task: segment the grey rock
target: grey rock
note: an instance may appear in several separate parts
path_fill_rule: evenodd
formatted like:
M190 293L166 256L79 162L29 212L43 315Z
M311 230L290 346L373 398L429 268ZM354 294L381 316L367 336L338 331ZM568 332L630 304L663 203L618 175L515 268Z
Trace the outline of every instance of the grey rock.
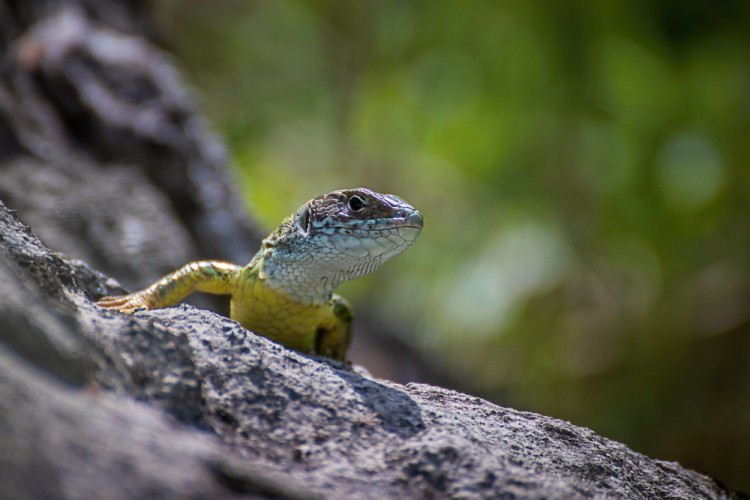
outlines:
M0 202L0 405L0 499L176 498L246 498L311 497L304 486L261 464L240 459L216 437L193 426L185 426L155 404L146 403L149 399L158 402L166 399L160 392L143 390L142 379L138 377L147 357L151 364L165 357L174 359L151 373L172 374L182 366L186 350L175 349L170 338L143 359L130 364L127 351L88 321L85 312L77 312L77 303L95 310L79 287L75 269L49 250ZM134 352L145 345L133 327L123 340ZM171 408L171 415L180 416L190 408L188 400L178 408ZM153 338L168 334L164 330L147 326ZM176 385L191 386L187 376ZM157 387L175 386L172 380ZM117 318L124 325L128 319ZM135 398L142 393L142 403Z

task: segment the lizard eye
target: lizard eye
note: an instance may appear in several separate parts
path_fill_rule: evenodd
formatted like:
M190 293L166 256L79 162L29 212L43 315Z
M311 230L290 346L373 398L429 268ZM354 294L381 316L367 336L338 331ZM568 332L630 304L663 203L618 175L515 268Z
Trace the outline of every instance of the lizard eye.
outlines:
M365 204L362 198L356 195L355 195L350 198L348 202L348 206L352 212L358 212L364 208Z

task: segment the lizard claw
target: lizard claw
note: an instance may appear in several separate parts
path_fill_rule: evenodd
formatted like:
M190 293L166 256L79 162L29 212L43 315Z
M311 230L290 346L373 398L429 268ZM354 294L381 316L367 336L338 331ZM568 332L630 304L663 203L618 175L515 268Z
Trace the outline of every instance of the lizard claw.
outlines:
M115 310L130 314L139 310L147 310L149 309L148 305L141 295L136 293L122 296L105 296L94 304L104 308Z

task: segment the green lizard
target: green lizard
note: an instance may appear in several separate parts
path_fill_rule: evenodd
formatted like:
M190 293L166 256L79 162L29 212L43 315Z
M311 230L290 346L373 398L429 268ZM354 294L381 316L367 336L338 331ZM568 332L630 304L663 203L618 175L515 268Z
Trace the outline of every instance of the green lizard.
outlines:
M403 252L416 240L423 226L422 215L402 199L394 195L382 194L363 188L335 191L319 196L305 203L263 241L260 250L245 267L221 261L199 261L190 263L161 279L145 289L128 295L105 297L96 303L103 307L130 313L140 309L156 309L174 305L194 291L231 295L230 317L248 329L300 352L321 355L344 361L351 334L352 315L347 301L333 292L339 284L372 273L384 262Z

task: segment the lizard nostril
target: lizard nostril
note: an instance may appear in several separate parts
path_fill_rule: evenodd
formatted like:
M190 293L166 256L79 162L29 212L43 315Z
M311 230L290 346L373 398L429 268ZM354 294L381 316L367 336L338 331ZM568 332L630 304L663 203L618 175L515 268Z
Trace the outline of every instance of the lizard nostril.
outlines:
M406 219L407 223L418 227L421 228L423 227L423 216L417 211L415 211L409 215Z

